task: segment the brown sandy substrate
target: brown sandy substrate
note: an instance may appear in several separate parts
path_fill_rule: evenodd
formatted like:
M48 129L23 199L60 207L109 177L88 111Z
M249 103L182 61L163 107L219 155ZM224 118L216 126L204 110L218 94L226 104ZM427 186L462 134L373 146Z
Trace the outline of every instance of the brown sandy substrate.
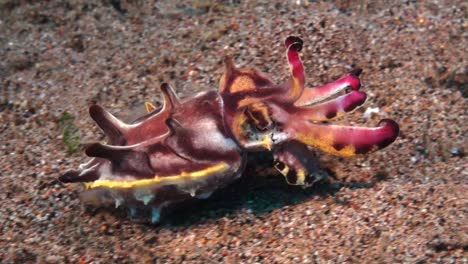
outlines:
M165 262L206 263L278 263L349 262L468 263L467 188L466 134L468 130L467 109L467 5L465 1L409 1L393 7L368 4L364 1L301 4L275 2L260 5L253 1L213 4L205 0L177 6L171 1L148 4L132 1L122 4L124 15L106 1L55 1L34 3L0 0L0 156L0 263L48 262L53 263ZM65 111L76 117L74 121L81 143L104 139L102 134L87 115L87 106L96 101L121 118L132 118L144 110L143 101L158 101L158 86L163 81L169 81L182 96L203 90L215 89L222 70L222 58L227 49L235 56L237 65L254 66L273 75L279 82L287 76L282 39L291 34L300 36L306 41L303 56L310 87L336 79L355 66L363 67L363 88L368 94L366 105L339 123L373 126L382 118L393 118L400 123L402 132L398 140L385 150L357 159L345 159L323 156L324 161L337 179L349 185L323 184L307 190L287 186L277 173L259 177L250 171L244 178L213 198L168 215L160 226L153 226L131 222L120 213L83 209L78 198L81 186L65 185L56 180L61 173L85 161L87 157L80 151L70 155L63 141L63 129L59 124ZM364 122L363 113L368 107L378 107L380 112Z

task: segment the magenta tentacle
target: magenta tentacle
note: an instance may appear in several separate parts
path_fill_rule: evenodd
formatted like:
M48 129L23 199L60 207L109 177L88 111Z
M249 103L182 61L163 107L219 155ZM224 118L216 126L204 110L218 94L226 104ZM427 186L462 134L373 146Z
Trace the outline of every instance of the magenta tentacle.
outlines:
M291 36L286 39L285 44L287 48L287 57L290 68L291 74L290 79L286 85L289 93L288 97L289 101L293 102L297 100L301 95L304 89L305 83L305 76L303 64L300 57L299 52L301 51L303 43L301 39L295 36Z
M362 71L361 69L356 69L351 72L347 75L334 82L326 84L325 85L312 88L305 88L301 96L295 103L296 106L301 106L310 105L324 100L348 88L357 91L361 87L361 83L359 77L358 77Z
M296 115L301 118L313 121L323 121L338 117L348 112L352 111L361 105L365 102L367 97L366 93L359 91L353 91L350 93L325 102L308 107L299 107Z
M312 123L304 120L299 120L286 124L285 131L289 138L297 140L311 147L316 147L328 153L340 156L350 157L359 154L363 154L375 151L383 148L387 146L395 140L399 133L399 125L394 121L389 119L385 119L380 122L378 127L373 128L330 125Z

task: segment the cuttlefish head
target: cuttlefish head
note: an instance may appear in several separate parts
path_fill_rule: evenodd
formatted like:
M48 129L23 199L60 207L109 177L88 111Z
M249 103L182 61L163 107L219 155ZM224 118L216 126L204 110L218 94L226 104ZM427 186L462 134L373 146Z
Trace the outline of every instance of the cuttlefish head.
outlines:
M383 148L394 142L399 133L399 127L397 123L390 119L381 120L376 128L333 125L324 122L352 111L363 104L367 97L365 93L359 90L361 86L359 76L362 70L358 69L352 71L337 81L321 86L313 88L305 88L305 79L304 68L299 55L304 42L299 38L292 36L285 40L286 55L290 70L290 78L284 83L278 85L266 74L254 69L239 69L234 64L232 58L227 57L225 61L226 69L221 79L219 91L224 103L224 113L226 125L241 147L249 151L270 150L289 141L297 141L310 147L315 147L332 154L349 157L359 154L363 154Z

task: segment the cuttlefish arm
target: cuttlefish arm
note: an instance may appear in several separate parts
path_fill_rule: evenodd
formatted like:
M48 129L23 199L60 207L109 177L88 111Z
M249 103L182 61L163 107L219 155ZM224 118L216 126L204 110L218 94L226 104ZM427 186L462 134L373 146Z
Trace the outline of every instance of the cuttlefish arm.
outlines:
M384 119L380 121L378 127L371 128L334 125L314 123L306 120L296 119L292 115L290 119L295 121L284 124L284 133L289 140L296 140L308 146L317 148L334 155L346 157L351 157L356 155L369 153L383 148L394 142L399 133L399 127L397 123L390 119Z
M168 84L166 83L161 84L161 85L160 89L162 93L163 101L163 105L162 109L164 109L166 104L170 104L171 110L176 107L180 105L180 100L173 88ZM147 111L147 113L151 113L155 111L159 109L150 102L145 102L145 107ZM134 123L139 122L138 118ZM145 115L147 116L142 116L144 117L151 116L149 115Z
M316 182L328 176L328 173L320 168L317 160L315 156L307 147L307 146L296 141L291 141L274 150L275 167L285 178L288 184L304 186L305 187L313 185Z
M310 88L305 88L300 97L294 104L297 106L302 106L311 105L315 103L320 102L348 88L354 91L358 91L361 86L361 82L358 76L361 74L362 70L359 68L352 71L345 76L335 81L321 86Z
M298 107L295 113L295 115L301 118L316 122L321 121L326 121L335 118L339 117L347 113L351 112L357 108L365 102L367 97L365 92L357 91L352 91L352 92L324 102L307 107Z
M290 69L290 78L286 84L284 85L287 91L287 101L292 102L296 101L302 94L304 90L305 82L305 76L304 67L300 57L299 53L302 49L303 45L303 41L298 37L293 36L289 36L285 41L285 45L287 49L286 53L288 62Z

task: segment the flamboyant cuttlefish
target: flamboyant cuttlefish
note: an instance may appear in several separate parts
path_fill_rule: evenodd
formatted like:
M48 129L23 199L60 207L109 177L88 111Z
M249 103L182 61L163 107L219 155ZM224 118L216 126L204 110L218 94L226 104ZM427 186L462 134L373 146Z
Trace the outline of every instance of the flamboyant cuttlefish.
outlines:
M69 171L59 178L63 182L84 182L87 189L82 196L85 200L99 206L123 206L132 212L151 209L151 222L159 222L160 210L166 205L191 198L206 198L214 191L225 186L240 177L244 169L248 152L271 151L276 161L276 167L285 177L289 184L309 186L322 177L312 153L314 147L335 155L349 157L370 152L386 147L395 140L399 132L399 125L391 119L383 119L376 128L351 127L326 124L323 122L353 110L366 101L366 94L360 90L359 70L355 70L337 81L314 88L305 88L305 73L299 54L304 42L299 37L288 37L285 42L291 75L287 82L280 85L274 84L268 75L253 69L237 69L230 57L225 60L226 69L220 80L219 90L203 92L185 100L180 100L168 84L161 85L164 102L159 111L150 103L146 104L148 113L129 124L121 121L98 105L92 105L89 110L90 115L108 137L108 144L96 143L88 145L85 152L92 159L77 170ZM344 90L344 95L337 96Z

